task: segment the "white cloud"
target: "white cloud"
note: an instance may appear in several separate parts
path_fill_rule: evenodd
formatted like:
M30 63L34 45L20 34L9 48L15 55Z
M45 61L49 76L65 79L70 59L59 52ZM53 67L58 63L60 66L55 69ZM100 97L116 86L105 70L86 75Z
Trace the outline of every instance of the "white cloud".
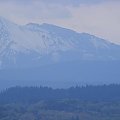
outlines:
M65 4L61 4L61 2L54 2L54 0L51 1L51 3L46 0L29 0L32 2L28 2L28 0L25 0L21 2L18 2L18 0L11 0L12 2L8 0L2 0L3 2L0 1L0 15L13 21L20 24L25 24L31 22L35 22L39 23L46 22L58 25L76 30L82 32L87 32L110 40L114 42L119 42L120 44L120 11L120 4L119 0L107 0L107 2L102 2L98 4L79 4L76 7L75 5L77 2L74 2L74 5L71 5L70 2L74 0L67 0L67 2L62 2ZM100 1L98 0L90 0L93 1ZM80 3L81 0L79 0L78 3Z

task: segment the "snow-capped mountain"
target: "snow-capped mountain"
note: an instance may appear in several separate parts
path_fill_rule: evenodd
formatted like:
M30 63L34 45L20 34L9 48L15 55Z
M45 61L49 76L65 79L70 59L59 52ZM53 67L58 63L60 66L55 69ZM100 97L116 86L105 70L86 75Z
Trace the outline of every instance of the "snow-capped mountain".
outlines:
M120 56L119 54L120 50L120 46L109 42L105 40L89 34L85 33L78 33L74 31L64 28L59 27L54 25L46 24L46 23L41 25L33 23L30 23L26 25L22 26L15 24L12 22L3 18L0 18L0 64L1 68L22 67L34 67L36 66L49 64L53 63L66 61L81 60L120 60Z
M69 87L74 85L97 84L103 84L120 83L120 73L119 75L120 67L120 45L115 44L108 41L92 35L85 33L78 33L72 30L45 23L41 25L33 23L28 24L23 26L18 25L10 21L0 17L0 89L12 86L19 85L28 85L42 85L54 87Z

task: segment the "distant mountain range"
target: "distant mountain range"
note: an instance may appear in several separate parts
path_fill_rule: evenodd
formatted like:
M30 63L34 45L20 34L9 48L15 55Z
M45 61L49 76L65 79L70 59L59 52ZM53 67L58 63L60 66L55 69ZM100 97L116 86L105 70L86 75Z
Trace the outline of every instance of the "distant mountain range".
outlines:
M46 80L45 84L51 81L56 81L58 75L60 81L73 81L68 83L64 86L68 86L69 83L73 84L75 79L80 82L76 82L75 84L80 83L78 84L97 83L108 83L119 82L120 77L118 71L120 71L120 63L119 65L120 57L120 45L115 44L108 41L87 33L79 33L72 30L45 23L40 25L35 23L30 23L24 26L18 25L10 21L0 17L0 69L1 69L0 73L0 77L1 83L5 83L6 87L6 81L14 81L15 85L19 84L18 80L24 80L24 84L28 81L35 81L35 80L39 81L39 84L42 84L40 80ZM92 75L92 77L84 77L89 75L90 72L91 74L90 67L93 72L90 76ZM49 69L51 69L49 75L44 73ZM99 66L106 66L103 68L98 70ZM53 66L60 66L56 68L52 70ZM94 76L98 75L99 80ZM114 73L117 76L114 80ZM109 64L112 71L111 69L109 73ZM60 75L64 70L64 74ZM76 69L74 65L79 68ZM103 78L105 74L107 77ZM43 69L44 74L41 72ZM35 74L35 70L38 70ZM103 75L100 78L99 75ZM9 87L9 82L7 82L7 83ZM56 83L55 84L50 86L55 86ZM12 82L10 85L14 84ZM72 67L68 67L72 65ZM52 71L52 75L50 74ZM45 76L49 76L49 78ZM66 68L63 67L66 66ZM92 79L95 78L95 80ZM64 84L64 82L61 83ZM77 72L77 77L76 75ZM97 74L96 73L97 70Z

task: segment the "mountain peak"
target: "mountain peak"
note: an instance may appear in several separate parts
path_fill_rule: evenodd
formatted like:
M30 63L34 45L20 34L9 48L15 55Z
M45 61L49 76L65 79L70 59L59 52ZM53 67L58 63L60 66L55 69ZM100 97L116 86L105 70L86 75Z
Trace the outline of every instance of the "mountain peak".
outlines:
M80 60L111 60L115 59L116 60L120 60L120 54L119 56L120 49L120 45L110 44L110 42L87 33L78 33L72 30L61 27L55 25L44 23L42 24L30 23L24 26L19 26L3 18L0 18L1 23L0 24L0 62L2 65L9 66L5 64L10 64L10 66L14 66L18 65L19 66L24 66L28 65L33 66L37 64L38 66L41 65L50 63L67 61Z
M0 21L9 21L3 17L0 16Z
M26 24L26 26L41 26L39 24L35 23L30 23Z
M40 28L40 25L36 23L28 23L26 26L28 29L36 31L42 30Z
M0 16L0 23L8 24L9 23L16 24L14 23L9 20L5 18Z
M9 23L8 20L4 19L6 18L0 17L0 27L3 26L4 26Z

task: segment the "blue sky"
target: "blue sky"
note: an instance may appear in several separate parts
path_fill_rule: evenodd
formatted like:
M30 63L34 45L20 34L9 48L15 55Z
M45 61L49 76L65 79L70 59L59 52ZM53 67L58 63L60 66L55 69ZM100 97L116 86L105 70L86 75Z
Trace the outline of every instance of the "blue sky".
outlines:
M72 29L73 29L79 32L86 32L102 37L111 41L114 42L120 43L120 0L0 0L0 16L2 16L16 23L21 24L26 24L30 22L45 23L49 23L54 24Z

